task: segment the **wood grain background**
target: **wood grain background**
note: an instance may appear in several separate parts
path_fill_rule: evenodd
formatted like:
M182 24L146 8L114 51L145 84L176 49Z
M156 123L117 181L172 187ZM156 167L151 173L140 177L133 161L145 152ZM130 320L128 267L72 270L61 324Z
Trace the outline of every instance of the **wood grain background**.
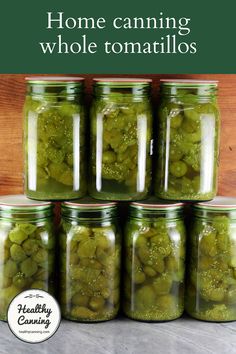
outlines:
M14 74L6 75L0 75L0 195L5 194L23 193L22 175L23 162L22 153L22 108L24 100L25 88L24 78L29 75ZM159 78L179 78L210 79L219 80L219 102L222 120L221 129L220 169L219 174L219 190L218 194L230 196L236 196L236 98L236 75L161 75L156 74L152 75L137 75L140 77L149 77L153 79L153 98L154 106L158 105L158 100ZM87 105L90 102L92 89L92 78L101 76L103 75L80 75L86 78ZM133 75L121 75L124 76L135 76ZM117 75L108 75L111 76L119 76Z

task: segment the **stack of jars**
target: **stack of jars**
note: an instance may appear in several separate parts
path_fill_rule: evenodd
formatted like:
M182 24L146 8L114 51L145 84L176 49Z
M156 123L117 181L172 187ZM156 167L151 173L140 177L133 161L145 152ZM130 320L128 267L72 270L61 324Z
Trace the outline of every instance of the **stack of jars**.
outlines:
M37 77L28 79L25 109L24 137L25 143L25 196L42 202L25 200L12 203L5 199L0 202L1 232L4 233L1 280L0 316L5 313L7 304L12 297L20 291L30 287L42 288L48 291L53 272L51 254L54 244L51 240L48 221L51 216L52 205L49 201L62 201L61 214L62 218L59 231L60 287L60 304L65 318L81 321L101 321L114 318L118 312L120 300L121 228L124 233L123 253L124 274L121 294L124 314L134 319L150 321L162 321L175 319L182 315L184 307L186 236L184 217L187 202L198 202L190 206L188 250L187 254L188 270L186 281L186 311L195 318L213 321L226 321L236 319L236 241L234 235L234 221L236 217L236 200L228 198L215 198L217 190L217 170L219 146L219 113L216 99L217 81L162 80L158 123L153 131L153 114L150 99L151 79L131 79L103 78L94 80L94 96L90 116L90 127L88 127L83 100L83 79L72 77ZM117 201L130 201L126 221L126 206L119 204L123 216L119 219ZM156 197L149 197L153 190Z

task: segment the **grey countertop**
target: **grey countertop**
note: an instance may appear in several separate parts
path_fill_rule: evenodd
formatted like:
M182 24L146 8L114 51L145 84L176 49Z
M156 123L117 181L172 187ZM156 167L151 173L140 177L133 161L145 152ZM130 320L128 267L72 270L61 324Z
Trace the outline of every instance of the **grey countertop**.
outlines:
M27 344L15 338L8 328L7 323L0 322L0 354L75 354L156 354L154 353L163 354L173 353L184 354L199 354L203 353L226 354L236 353L236 322L226 323L209 323L193 320L187 317L185 317L175 321L163 323L148 323L132 321L124 318L119 318L112 321L94 324L83 324L66 321L62 322L60 327L56 334L46 342L38 344Z

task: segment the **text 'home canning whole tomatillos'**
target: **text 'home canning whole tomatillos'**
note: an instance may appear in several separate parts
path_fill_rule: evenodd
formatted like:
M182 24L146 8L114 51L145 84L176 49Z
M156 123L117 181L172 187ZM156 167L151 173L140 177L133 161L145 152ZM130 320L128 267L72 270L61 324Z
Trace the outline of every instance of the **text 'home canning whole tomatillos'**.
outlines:
M81 33L79 40L69 42L63 37L62 33L58 33L54 41L39 43L43 54L95 54L101 50L107 54L174 54L178 53L185 54L195 54L197 51L197 42L191 42L183 41L182 38L187 36L191 33L191 29L189 25L191 19L186 17L177 18L164 16L162 11L159 13L159 17L116 17L109 21L103 17L96 18L92 17L66 17L63 12L47 12L47 30L98 30L103 31L108 29L121 30L128 30L133 32L133 30L160 30L161 37L152 39L149 35L147 40L139 41L135 39L127 42L117 41L112 41L109 32L109 37L102 44L90 39L91 34Z

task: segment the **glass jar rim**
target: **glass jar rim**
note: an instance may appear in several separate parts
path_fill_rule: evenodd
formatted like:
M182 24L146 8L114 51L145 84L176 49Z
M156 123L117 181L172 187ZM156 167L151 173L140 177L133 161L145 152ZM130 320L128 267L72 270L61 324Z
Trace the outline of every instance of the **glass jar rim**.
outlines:
M236 197L218 196L216 196L213 200L202 202L197 203L192 206L195 210L195 208L198 209L210 210L214 211L215 210L220 211L231 210L235 210L236 212Z
M52 202L47 201L43 201L33 200L28 198L24 195L18 194L20 195L5 195L0 197L0 211L25 211L23 212L32 211L39 211L51 209L53 206Z
M199 87L206 86L213 87L217 88L218 86L219 81L217 80L203 80L185 79L161 79L160 82L161 86L176 86L181 88L186 87L191 87L191 88L195 87Z
M152 79L140 78L120 78L114 77L116 78L107 77L109 78L94 78L93 81L95 86L108 86L116 88L130 88L138 86L147 87L145 86L150 86L152 82Z
M75 84L81 84L83 83L85 79L81 77L67 76L33 76L31 77L27 77L26 76L25 81L30 84L34 84L45 85L45 84L49 85L68 84L66 83Z
M176 202L161 200L154 198L153 198L146 199L148 200L137 202L131 202L130 205L131 208L156 211L155 210L161 211L170 210L179 210L183 208L185 204L182 202Z
M80 210L88 211L88 213L91 209L91 212L98 210L96 211L107 209L112 209L117 207L117 203L116 202L104 201L103 200L99 201L89 197L84 197L84 198L76 200L70 201L66 201L62 203L62 207L64 208Z

